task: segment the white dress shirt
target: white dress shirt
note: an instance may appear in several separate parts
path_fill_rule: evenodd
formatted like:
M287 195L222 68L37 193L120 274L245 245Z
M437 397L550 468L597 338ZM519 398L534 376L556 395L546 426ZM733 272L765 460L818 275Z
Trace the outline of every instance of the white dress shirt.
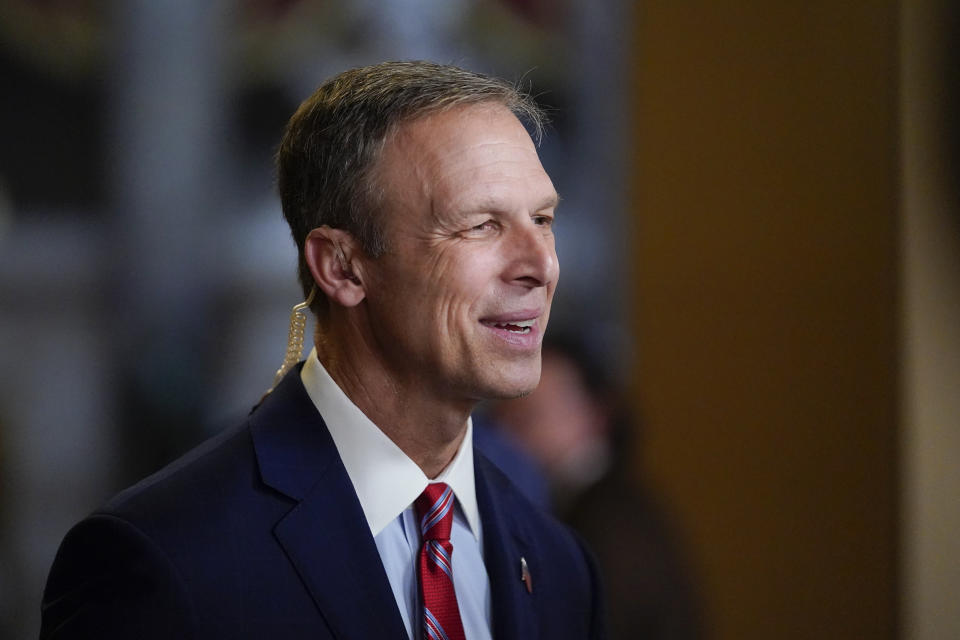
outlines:
M491 638L490 586L483 559L482 531L475 492L472 438L472 422L468 419L466 434L453 460L433 481L349 399L324 368L313 348L301 372L301 378L308 394L324 419L355 490L378 550L409 637L418 639L422 634L421 605L417 581L418 556L421 543L419 528L412 504L430 482L446 482L457 498L451 535L454 587L467 640L487 640Z

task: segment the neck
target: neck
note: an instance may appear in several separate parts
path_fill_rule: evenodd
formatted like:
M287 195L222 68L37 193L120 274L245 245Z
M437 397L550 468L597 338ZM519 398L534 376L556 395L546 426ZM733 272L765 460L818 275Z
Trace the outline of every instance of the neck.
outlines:
M464 438L468 419L473 407L473 402L450 402L431 396L426 385L406 381L388 369L365 340L356 335L347 336L328 328L322 332L318 326L315 343L319 360L331 377L352 402L420 468L428 478L434 478L442 472L454 458Z

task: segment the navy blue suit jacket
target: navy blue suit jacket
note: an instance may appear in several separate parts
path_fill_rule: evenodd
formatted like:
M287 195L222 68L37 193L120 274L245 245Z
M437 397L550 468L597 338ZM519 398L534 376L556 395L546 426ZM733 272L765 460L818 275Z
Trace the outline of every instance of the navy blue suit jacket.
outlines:
M43 598L41 638L216 638L405 639L406 632L363 512L328 430L301 383L298 367L266 398L245 423L210 440L161 471L130 488L74 527L65 537L51 570ZM493 631L495 639L578 639L603 637L598 579L589 554L569 531L531 506L490 462L477 452L475 459L476 491L484 532L485 563L491 584ZM521 556L527 561L532 579L532 593L521 579Z

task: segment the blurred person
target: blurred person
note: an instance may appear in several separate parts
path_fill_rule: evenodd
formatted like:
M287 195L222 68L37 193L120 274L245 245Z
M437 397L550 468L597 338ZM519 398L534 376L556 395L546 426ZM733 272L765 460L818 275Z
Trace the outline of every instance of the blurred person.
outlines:
M541 379L536 391L524 397L488 403L484 426L534 459L545 476L550 490L550 507L583 536L596 555L605 584L610 637L623 639L690 640L702 637L701 601L678 533L662 504L638 483L636 469L631 468L631 420L615 386L584 346L575 337L550 335L543 344ZM488 452L486 444L492 437L477 438L477 447L513 477L515 457L503 457L496 447Z
M545 473L538 460L525 450L500 428L490 420L489 416L481 409L472 416L474 448L482 452L492 462L507 475L521 493L537 507L549 512L552 508L551 490Z
M46 638L524 638L599 638L605 636L598 580L590 554L570 531L533 507L472 444L470 412L480 400L522 396L536 387L540 374L540 347L559 273L552 228L558 197L521 118L539 133L542 115L530 98L500 80L451 67L422 62L396 62L347 71L329 80L301 105L288 124L277 157L282 207L298 248L300 281L310 309L316 318L314 348L299 364L303 318L294 313L291 344L276 385L244 421L113 499L69 531L54 561L44 595L41 637Z
M612 393L602 380L602 374L590 365L581 348L572 340L565 338L558 340L548 339L543 350L541 381L536 392L514 401L490 403L488 414L493 428L499 428L509 440L533 458L546 477L549 490L549 508L562 513L579 494L602 477L610 466L611 409L607 398Z

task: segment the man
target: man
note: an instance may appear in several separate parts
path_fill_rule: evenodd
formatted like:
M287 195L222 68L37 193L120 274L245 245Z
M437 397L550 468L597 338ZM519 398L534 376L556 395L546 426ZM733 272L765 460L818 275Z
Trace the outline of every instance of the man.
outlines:
M540 371L540 345L559 273L551 229L558 198L518 114L539 130L539 114L529 99L500 81L451 67L425 63L388 63L343 73L324 84L292 116L277 156L282 205L299 250L301 281L318 321L314 348L305 363L292 369L246 421L120 495L70 531L55 560L44 596L42 637L285 638L589 638L603 636L597 579L589 555L569 532L531 507L490 463L472 450L470 411L482 399L521 396L536 387Z

